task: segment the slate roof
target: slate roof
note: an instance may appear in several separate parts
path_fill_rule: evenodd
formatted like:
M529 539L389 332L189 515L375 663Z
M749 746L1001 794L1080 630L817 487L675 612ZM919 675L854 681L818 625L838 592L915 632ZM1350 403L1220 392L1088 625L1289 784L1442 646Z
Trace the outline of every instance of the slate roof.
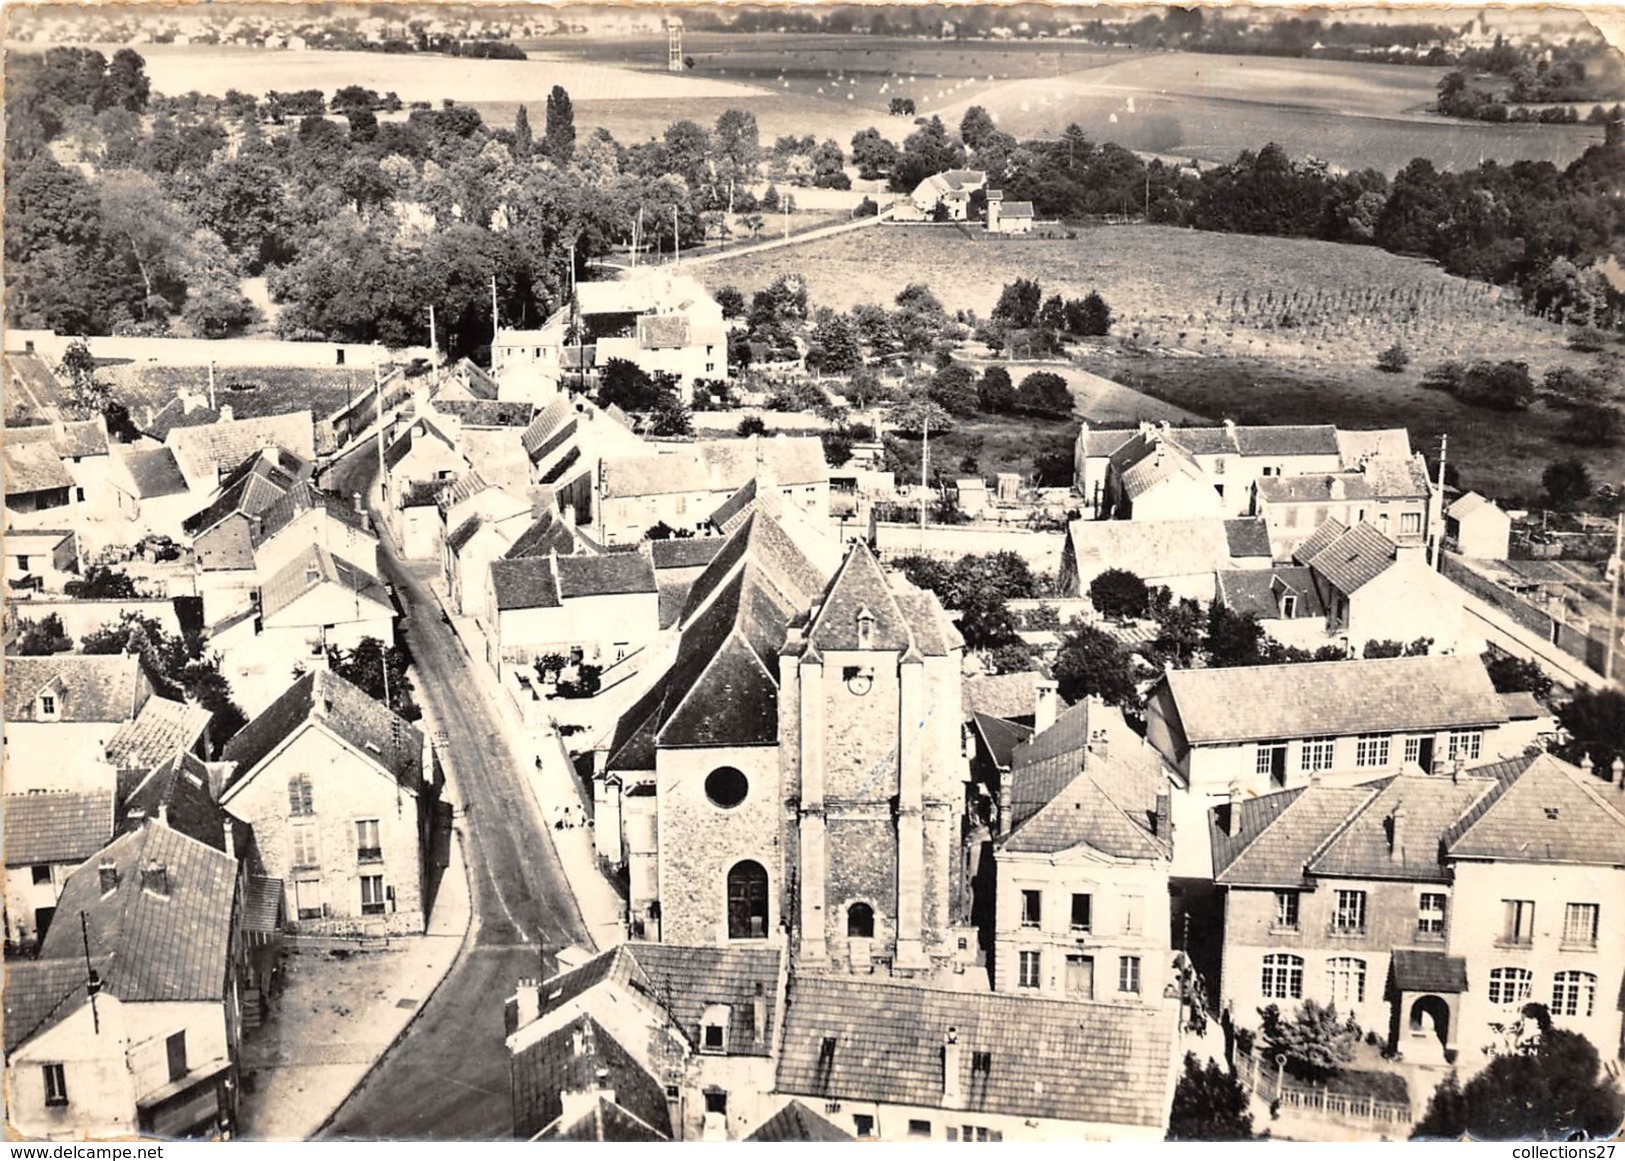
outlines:
M1396 561L1397 545L1385 535L1363 520L1308 559L1309 568L1324 577L1343 594L1353 594L1387 570Z
M60 913L71 916L82 911L87 919L90 953L113 957L103 977L104 988L125 1002L216 1001L224 997L236 891L237 860L159 823L150 824L119 838L69 876L57 905ZM71 958L81 963L84 951L80 926L72 922L51 925L39 953L41 959ZM166 869L167 897L143 888L142 869L155 862ZM118 887L103 894L98 867L107 860L117 867Z
M1041 675L1033 670L1001 675L985 675L965 678L961 684L962 710L965 720L970 720L976 712L1006 720L1024 719L1032 720L1036 709L1036 687Z
M1359 470L1320 474L1260 477L1256 482L1259 498L1269 504L1328 503L1352 500L1423 498L1429 495L1429 485L1424 468L1415 460L1371 459ZM1334 495L1334 488L1341 484L1341 495Z
M1265 425L1251 426L1239 425L1234 428L1234 443L1241 454L1249 456L1318 455L1334 455L1339 454L1338 429L1331 425Z
M1216 575L1219 601L1228 609L1239 614L1251 614L1262 620L1279 619L1283 617L1279 597L1283 593L1295 594L1298 598L1293 615L1295 619L1324 617L1326 611L1308 568L1297 566L1279 566L1269 569L1219 570Z
M443 506L448 510L492 486L480 474L477 470L472 470L456 478L444 495Z
M447 547L453 555L459 554L473 538L483 524L483 519L478 515L473 515L464 521L448 534L446 540Z
M320 489L308 481L300 481L258 514L259 518L251 533L251 543L256 548L272 539L307 512L320 510L352 531L361 531L376 540L365 514L356 510L353 499Z
M1412 454L1408 430L1404 428L1350 431L1339 429L1337 436L1338 452L1345 467L1355 466L1360 460L1378 456L1386 458L1409 458Z
M453 369L460 377L471 394L483 400L496 400L499 389L494 379L475 363L465 357L459 360Z
M155 499L186 493L189 489L186 478L172 449L167 446L154 449L120 448L123 465L135 488L135 493L138 499Z
M1465 957L1449 956L1442 952L1397 948L1392 951L1391 972L1394 992L1429 992L1441 994L1463 994L1469 990Z
M753 476L731 494L709 517L709 522L725 534L731 534L735 529L731 524L753 509L757 496L757 479Z
M973 711L973 724L996 767L1002 771L1010 768L1014 749L1032 737L1033 731L1030 727L978 712Z
M1243 518L1224 520L1229 557L1241 559L1252 557L1270 558L1272 553L1267 524L1260 518Z
M365 606L370 605L375 616L380 610L392 616L395 609L382 583L370 573L332 553L320 545L313 544L302 553L292 558L262 585L260 603L262 619L271 620L298 600L324 584L336 585L355 596L360 605L356 618L368 615Z
M141 428L143 433L161 442L166 440L171 431L179 427L200 426L219 422L221 412L196 402L189 411L184 401L178 396L171 399L153 414Z
M3 449L5 490L10 494L24 494L68 488L75 483L52 446L41 443L14 446L8 441Z
M60 1022L88 1000L87 970L103 977L110 961L107 956L96 956L87 964L83 959L9 960L5 966L4 1011L4 1047L8 1055L40 1033Z
M791 1100L749 1134L744 1140L769 1143L792 1142L839 1142L850 1141L854 1138L798 1100Z
M686 623L698 613L742 563L756 578L773 590L785 606L785 616L805 610L824 592L828 579L794 542L777 521L764 514L753 513L739 529L732 534L694 582L682 620Z
M129 654L95 655L65 653L44 657L5 656L4 660L5 690L5 722L33 722L36 696L50 685L56 688L56 721L68 723L89 722L130 722L137 716L137 700L145 691L146 683L136 656Z
M7 446L18 447L44 445L54 450L59 459L105 455L109 454L109 444L104 420L99 417L85 420L70 420L55 424L5 428L4 441Z
M5 352L4 361L7 369L40 408L58 407L67 401L59 379L47 361L38 354L23 352Z
M183 521L183 531L195 536L213 527L229 515L238 514L251 517L260 514L286 495L298 482L309 477L314 467L310 462L279 448L264 448L254 452L222 481L219 494L206 508Z
M839 568L808 631L808 648L824 651L846 651L859 649L859 618L866 615L873 621L868 649L945 657L950 647L948 635L941 630L946 619L934 597L926 593L927 600L910 599L909 589L915 588L899 573L887 575L865 542L855 542Z
M651 542L649 546L653 565L657 571L692 568L702 568L711 563L724 547L725 541L722 537L708 536L704 537L673 538Z
M1015 201L1002 203L1000 212L1002 217L1009 218L1030 218L1034 216L1034 207L1031 201Z
M634 942L622 945L646 978L652 996L663 1005L693 1046L701 1044L701 1024L705 1009L712 1004L729 1005L728 1051L730 1055L769 1057L778 1029L777 984L781 963L781 951L767 947L721 946L684 946L671 944ZM759 995L765 1004L766 1025L759 1029L754 1026L753 1002Z
M237 419L202 426L178 428L169 433L166 443L189 478L215 475L220 467L239 465L254 453L266 447L280 447L308 460L314 458L314 425L311 411L307 410L283 414Z
M559 608L562 604L550 557L545 556L495 560L490 565L490 582L498 612L543 608Z
M161 810L169 827L217 850L226 850L224 814L211 791L209 769L202 760L190 754L172 756L155 766L126 798L119 827L121 832L139 829L146 819L159 818Z
M134 720L122 726L108 743L106 753L107 762L116 768L150 770L155 765L193 746L209 725L213 715L200 706L155 696L150 697Z
M1523 691L1508 693L1502 693L1500 697L1509 719L1514 721L1539 719L1550 715L1541 704L1534 694Z
M308 724L321 724L356 751L395 776L401 785L415 794L422 787L425 773L422 767L423 738L416 728L352 684L324 669L305 674L232 738L221 754L222 760L236 763L236 768L225 789L226 793L255 774L261 762Z
M666 1137L671 1133L664 1086L601 1024L590 1015L584 1013L513 1054L510 1064L515 1136L526 1140L551 1131L575 1131L575 1125L556 1125L562 1113L561 1093L601 1087L614 1092L617 1105Z
M783 1047L777 1073L776 1091L824 1100L848 1099L931 1108L943 1107L944 1042L949 1029L955 1029L960 1050L959 1080L965 1112L1123 1125L1162 1126L1171 1095L1174 1021L1157 1008L1070 1002L987 993L952 992L844 977L799 976L790 985Z
M1230 812L1239 808L1235 803L1218 806L1208 812L1215 882L1224 886L1295 887L1305 885L1305 866L1315 853L1355 811L1376 795L1383 784L1379 782L1360 786L1334 786L1318 783L1244 800L1238 805L1242 815L1238 834L1227 834Z
M1120 448L1137 434L1135 428L1105 429L1091 427L1085 431L1080 431L1080 437L1083 443L1085 458L1109 458Z
M10 867L50 864L78 864L101 848L112 838L114 797L111 790L10 794L4 797L4 816L5 864Z
M637 319L637 335L640 347L645 350L676 349L688 346L691 341L691 329L689 319L681 314L658 314L641 316Z
M1625 818L1617 789L1548 753L1528 758L1521 774L1506 766L1481 772L1498 775L1494 788L1445 835L1446 854L1453 859L1491 859L1519 862L1614 866L1625 865Z
M616 457L606 457L602 462L602 495L606 498L704 492L715 490L707 467L689 447L675 453Z
M605 1096L600 1096L590 1110L570 1125L557 1120L534 1139L546 1141L640 1143L669 1141L669 1136Z
M600 555L560 556L555 563L559 597L564 600L600 596L641 594L654 594L658 590L653 567L648 557L640 552L613 552Z
M1087 576L1109 567L1125 568L1147 580L1212 572L1229 564L1230 554L1226 522L1220 519L1150 521L1118 520L1079 520L1069 523L1068 533L1080 574Z
M575 552L579 546L573 532L560 515L550 510L545 512L511 544L503 555L503 559L510 560L535 557L545 557L554 552L563 555Z
M1473 803L1497 784L1484 777L1449 777L1407 772L1391 779L1341 827L1309 861L1308 870L1316 876L1377 879L1394 878L1410 881L1446 881L1448 877L1443 864L1442 836ZM1389 850L1395 812L1403 812L1397 852Z
M532 464L536 463L571 435L576 428L576 413L568 399L561 397L555 399L535 414L521 437L521 443Z
M1173 698L1186 739L1193 744L1203 744L1490 726L1505 723L1508 717L1477 655L1466 654L1323 662L1289 665L1170 671L1163 679Z

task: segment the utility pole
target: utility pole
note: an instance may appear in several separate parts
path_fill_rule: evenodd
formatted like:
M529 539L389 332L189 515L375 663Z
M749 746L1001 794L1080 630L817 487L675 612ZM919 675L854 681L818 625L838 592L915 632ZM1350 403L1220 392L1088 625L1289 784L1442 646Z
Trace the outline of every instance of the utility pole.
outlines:
M99 1015L95 999L100 989L100 982L92 966L88 933L88 920L85 912L81 909L80 914L84 957L85 961L87 994L89 999L93 1020L93 1032L99 1035Z
M1440 454L1437 486L1438 492L1437 519L1435 519L1434 506L1430 500L1427 517L1431 525L1431 536L1433 552L1432 566L1438 571L1442 571L1443 560L1442 529L1448 434L1442 433L1440 439Z
M674 251L673 263L674 269L680 262L679 210L675 203L672 208L674 227Z
M1614 661L1621 633L1619 619L1619 603L1621 583L1621 573L1625 568L1625 564L1622 560L1622 550L1625 546L1625 511L1616 516L1616 540L1613 554L1608 564L1608 572L1611 577L1610 623L1608 630L1604 677L1612 682L1614 674Z
M644 208L640 206L634 223L633 240L632 265L633 269L637 269L642 241L642 227Z
M208 365L208 404L211 411L216 410L215 362L211 359Z
M929 490L928 477L929 431L929 414L923 417L922 430L921 489L920 516L921 552L924 553L926 542L927 508Z
M491 296L493 316L493 345L495 345L500 324L496 275L491 275Z
M438 362L438 351L434 305L430 304L428 308L431 356L431 364Z

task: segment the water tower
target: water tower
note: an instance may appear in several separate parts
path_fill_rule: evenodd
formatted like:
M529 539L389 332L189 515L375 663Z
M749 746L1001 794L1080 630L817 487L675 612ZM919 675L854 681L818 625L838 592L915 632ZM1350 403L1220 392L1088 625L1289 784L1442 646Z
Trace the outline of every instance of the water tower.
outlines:
M684 68L682 45L683 24L680 18L671 17L664 20L663 25L667 33L668 45L668 72L682 72Z

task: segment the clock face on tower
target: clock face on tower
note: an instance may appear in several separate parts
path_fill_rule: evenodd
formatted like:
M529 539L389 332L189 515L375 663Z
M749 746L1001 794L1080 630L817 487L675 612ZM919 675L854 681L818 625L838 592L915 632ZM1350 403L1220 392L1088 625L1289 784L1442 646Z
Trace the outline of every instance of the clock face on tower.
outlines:
M872 687L874 679L872 670L855 666L845 667L844 676L845 683L850 692L858 696L862 696L868 693Z

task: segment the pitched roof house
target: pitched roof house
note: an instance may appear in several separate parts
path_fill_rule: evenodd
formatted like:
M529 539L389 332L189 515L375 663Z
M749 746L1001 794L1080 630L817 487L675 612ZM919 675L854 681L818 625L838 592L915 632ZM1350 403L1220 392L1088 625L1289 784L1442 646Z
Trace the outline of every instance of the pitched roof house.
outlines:
M49 928L55 914L57 898L70 872L109 842L113 834L114 791L111 787L102 789L6 795L4 802L5 894L5 938L9 949L31 947Z
M154 693L137 657L131 654L104 655L60 654L40 657L5 656L6 789L13 793L39 789L76 790L113 788L117 772L107 762L107 750L115 735L135 720Z

